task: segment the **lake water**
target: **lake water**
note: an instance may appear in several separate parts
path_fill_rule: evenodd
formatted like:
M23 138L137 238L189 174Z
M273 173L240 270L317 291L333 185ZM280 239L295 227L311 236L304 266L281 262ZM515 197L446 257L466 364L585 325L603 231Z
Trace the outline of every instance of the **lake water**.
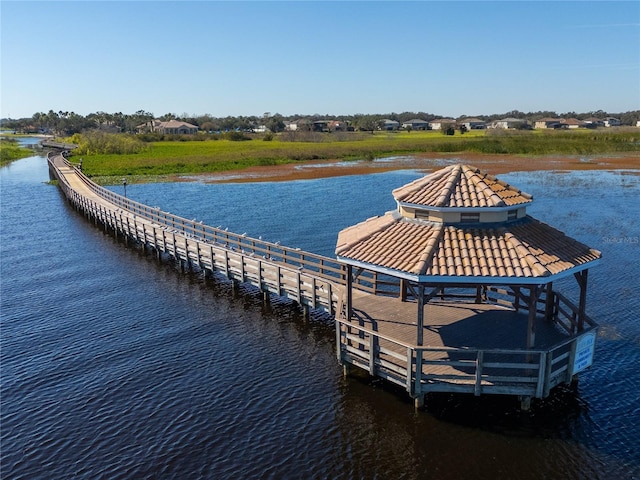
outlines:
M155 479L284 478L441 479L640 478L640 281L640 176L626 172L518 173L499 176L537 198L529 213L603 252L603 264L590 270L588 313L601 324L594 366L581 374L577 393L561 392L528 414L518 413L513 400L496 397L476 398L442 395L429 398L426 411L414 413L413 402L397 389L357 374L345 379L335 357L334 328L327 321L305 321L300 313L283 304L265 312L258 297L248 292L234 297L223 281L206 281L126 246L93 226L68 205L58 188L48 184L46 159L32 156L0 169L1 337L1 478L6 479ZM128 185L128 197L212 225L332 256L338 230L395 207L390 191L420 176L416 171L277 183L220 184L186 183Z

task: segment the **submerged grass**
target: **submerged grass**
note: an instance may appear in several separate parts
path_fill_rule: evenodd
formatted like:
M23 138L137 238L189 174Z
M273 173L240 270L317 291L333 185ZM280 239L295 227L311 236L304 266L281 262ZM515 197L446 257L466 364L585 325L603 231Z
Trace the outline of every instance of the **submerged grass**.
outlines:
M211 140L195 142L169 141L153 142L148 150L131 154L83 155L83 168L86 173L107 183L118 181L117 177L127 176L141 179L171 175L202 174L242 169L253 166L269 166L301 161L331 159L354 160L379 158L385 156L418 153L473 153L523 155L545 155L550 154L583 155L640 151L640 130L620 131L506 132L472 131L464 135L447 136L439 132L410 132L342 135L333 142L330 134L323 134L320 141L280 141L276 138L268 143L260 137L249 141Z

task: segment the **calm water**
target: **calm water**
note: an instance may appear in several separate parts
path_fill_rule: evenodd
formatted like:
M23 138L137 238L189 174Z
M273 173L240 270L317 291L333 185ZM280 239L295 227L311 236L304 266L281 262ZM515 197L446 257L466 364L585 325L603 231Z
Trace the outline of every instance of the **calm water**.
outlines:
M515 412L513 402L491 396L488 400L443 396L429 398L428 411L415 414L412 402L394 388L359 377L344 378L335 358L333 326L321 321L306 322L286 305L264 312L258 299L247 292L234 298L224 282L206 282L125 246L97 229L69 207L56 187L44 184L49 179L45 158L33 157L0 169L1 335L1 478L6 479L310 478L447 479L474 478L640 478L640 313L638 269L640 262L640 176L619 173L519 173L500 176L537 197L529 212L603 252L605 261L590 272L589 312L601 325L594 366L582 374L577 394L561 394L526 415ZM331 256L339 229L395 207L391 190L420 176L416 172L404 172L294 182L214 185L198 183L130 185L126 191L131 198L190 218Z

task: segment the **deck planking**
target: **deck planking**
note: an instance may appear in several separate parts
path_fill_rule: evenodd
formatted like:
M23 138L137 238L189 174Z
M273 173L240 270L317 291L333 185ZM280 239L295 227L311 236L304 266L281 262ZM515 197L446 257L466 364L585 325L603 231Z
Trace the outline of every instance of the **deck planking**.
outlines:
M515 349L526 350L526 334L528 323L528 316L526 312L517 312L513 309L497 305L439 301L433 300L425 305L423 346L457 348L494 349ZM405 345L415 347L417 335L417 302L403 302L396 298L379 296L353 291L353 323L358 324L361 320L367 329L378 331L381 335L392 338ZM562 341L568 337L554 325L542 318L536 317L536 348L544 348Z

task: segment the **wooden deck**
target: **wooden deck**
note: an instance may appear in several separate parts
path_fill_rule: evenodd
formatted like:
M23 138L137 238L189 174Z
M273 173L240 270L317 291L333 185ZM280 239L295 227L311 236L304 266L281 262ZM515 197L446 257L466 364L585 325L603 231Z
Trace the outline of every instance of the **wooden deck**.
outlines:
M344 365L354 365L382 378L402 386L419 402L429 392L454 392L476 394L497 394L518 395L524 398L545 398L555 385L570 382L575 371L576 346L583 340L595 339L595 324L583 332L573 334L562 327L560 323L546 320L540 312L535 320L536 344L532 349L527 347L528 313L492 303L466 303L454 300L433 300L425 305L423 346L417 345L417 302L386 296L378 296L354 290L352 316L348 320L343 314L336 322L337 355ZM577 306L564 305L575 314Z
M438 347L487 349L526 349L528 316L526 312L519 312L499 305L466 303L433 300L425 305L423 346ZM354 307L352 323L362 323L367 329L374 330L386 337L390 337L405 345L416 346L417 330L417 302L402 302L397 298L370 295L362 292L354 291L353 303ZM540 318L536 318L536 347L547 348L567 338L555 325Z

